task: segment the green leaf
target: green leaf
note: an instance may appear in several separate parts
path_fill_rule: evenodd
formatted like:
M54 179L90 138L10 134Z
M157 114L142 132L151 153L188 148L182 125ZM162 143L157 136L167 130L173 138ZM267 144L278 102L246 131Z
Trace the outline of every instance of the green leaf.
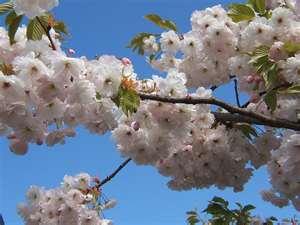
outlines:
M143 46L144 46L144 42L143 42L145 38L148 38L154 34L148 33L140 33L136 35L131 41L127 47L132 49L135 53L136 50L140 55L144 55L144 51Z
M229 10L228 15L234 22L247 21L248 21L254 18L255 17L255 13L253 9L250 7L246 5L242 4L232 4L229 6Z
M258 47L249 55L251 55L251 59L249 62L249 64L252 64L256 69L258 73L260 73L264 71L269 68L271 63L269 60L268 53L269 55L269 47L263 45Z
M0 6L0 15L3 14L7 13L13 9L13 3L11 2L4 2L6 3L1 3Z
M35 19L30 20L28 25L27 28L27 32L26 34L28 39L31 40L41 40L43 35L44 33L45 35L45 31L44 29L37 19L38 18L33 18Z
M247 205L243 207L243 211L250 211L255 209L256 207L250 204Z
M198 215L196 211L190 211L186 213L187 215L187 221L189 225L194 225L198 223L199 221L200 223L199 217L198 219Z
M22 15L18 16L15 12L16 11L12 11L6 18L6 24L8 27L8 34L10 42L10 43L12 46L15 42L14 37L15 39L15 35L19 27L23 17Z
M300 85L296 85L292 86L281 92L281 93L288 94L299 94L300 92Z
M283 47L286 52L291 56L294 56L299 50L300 52L300 43L294 43L290 41L287 41L289 42L284 43Z
M131 89L124 89L121 85L120 87L117 96L113 100L117 106L121 108L124 113L128 116L136 112L140 104L140 98L136 91Z
M204 211L205 212L212 215L222 215L227 214L227 210L221 205L217 203L210 203Z
M213 202L220 203L225 206L227 207L229 204L229 202L220 197L215 196L211 201Z
M261 15L264 15L266 12L266 5L265 0L249 0L248 3L252 6L255 11Z
M272 111L270 112L274 112L277 106L277 92L276 90L272 90L270 91L264 96L264 100L266 104L269 108Z
M268 67L263 75L263 76L265 83L265 87L266 85L267 89L269 89L277 83L278 77L278 68L276 63L272 64L270 64L269 69Z
M159 15L153 14L149 14L144 17L158 26L163 29L170 30L178 31L177 30L177 28L175 23L169 20L162 19Z
M279 220L275 217L271 216L269 219L269 220L273 221L277 221Z
M263 14L265 13L266 9L266 5L265 0L256 0L256 5L258 13Z
M236 125L235 123L235 128L236 128L242 132L245 136L246 137L250 140L252 140L254 136L255 137L258 137L258 135L255 128L253 128L250 124L246 123L237 123Z
M252 64L255 67L257 72L262 75L263 78L265 82L265 86L269 89L276 84L276 83L278 79L278 67L276 63L277 62L270 61L268 56L269 52L269 47L267 46L260 46L254 50L251 55L251 59L248 64Z
M96 92L96 100L100 101L102 98L101 94L98 92Z
M60 21L56 21L53 28L57 33L62 33L66 35L70 34L69 33L67 27L64 22Z
M9 13L6 17L5 22L6 26L9 26L12 22L17 16L18 15L14 12L16 11L13 11Z

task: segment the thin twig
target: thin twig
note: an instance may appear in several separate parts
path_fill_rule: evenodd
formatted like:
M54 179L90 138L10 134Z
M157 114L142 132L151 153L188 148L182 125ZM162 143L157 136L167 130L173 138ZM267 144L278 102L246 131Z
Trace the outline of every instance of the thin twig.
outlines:
M133 159L129 158L121 164L112 174L108 176L103 180L102 180L98 186L100 187L107 183L119 173L119 172Z
M234 79L234 87L236 100L238 107L241 107L239 96L238 88L238 84L237 79Z
M44 25L38 16L36 18L39 23L43 29L50 42L51 46L54 51L56 50L56 47L52 38L50 34L51 27L45 27Z
M295 122L283 119L275 118L271 118L261 114L246 110L246 109L241 108L234 106L233 106L218 99L212 97L210 98L193 98L189 97L183 98L174 98L164 97L153 95L149 95L140 93L139 95L142 101L143 100L150 100L168 103L173 103L190 104L194 105L201 104L206 104L218 106L228 111L229 113L247 117L247 118L252 119L253 123L258 123L266 125L272 127L281 128L285 128L293 130L300 131L300 124L295 123Z
M282 84L277 86L273 88L272 87L272 91L277 90L281 88L287 88L293 85L291 84L293 83L284 83L286 84ZM251 102L249 101L247 102L240 107L242 108L247 108L248 106ZM259 96L260 97L261 97L267 93L267 91L263 91L258 94Z

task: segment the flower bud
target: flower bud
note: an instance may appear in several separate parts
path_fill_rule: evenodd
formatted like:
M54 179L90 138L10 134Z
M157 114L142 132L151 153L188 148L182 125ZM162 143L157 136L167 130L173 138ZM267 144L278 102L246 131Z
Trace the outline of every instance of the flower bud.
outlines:
M10 145L10 150L17 155L25 155L27 153L28 149L28 144L25 142L21 140L17 139L12 139Z

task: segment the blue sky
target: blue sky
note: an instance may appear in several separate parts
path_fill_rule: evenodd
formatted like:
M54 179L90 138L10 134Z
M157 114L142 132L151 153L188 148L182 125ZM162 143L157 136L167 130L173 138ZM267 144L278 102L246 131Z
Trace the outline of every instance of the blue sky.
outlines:
M76 49L78 55L85 55L91 58L96 55L107 54L113 54L121 57L126 56L132 59L137 73L141 76L151 76L153 72L142 57L137 56L125 47L130 39L137 33L142 31L159 32L153 25L143 19L144 14L156 13L165 18L169 18L175 21L182 32L188 31L190 26L189 19L193 10L202 8L220 3L227 5L230 1L195 0L61 0L60 6L55 11L57 18L65 21L69 28L71 36L64 46ZM251 203L257 206L256 214L260 215L284 217L296 215L296 211L292 208L278 209L260 200L259 191L264 188L268 187L268 177L265 169L259 170L246 187L244 192L236 194L230 189L222 191L214 189L177 192L169 190L166 185L167 179L159 175L153 167L139 166L130 163L113 181L104 187L104 193L109 197L118 199L117 207L105 213L105 216L114 220L116 225L130 225L134 224L151 225L185 225L185 212L196 207L200 212L212 197L216 195L224 197L233 202ZM65 174L74 175L80 172L86 172L103 177L109 174L124 160L120 156L109 134L102 136L92 135L80 127L76 138L67 140L66 144L48 148L44 146L30 146L30 153L23 157L16 156L9 152L7 142L4 138L0 138L0 211L5 219L7 225L18 225L23 224L16 212L17 203L23 201L26 190L32 184L48 187L54 187L58 185ZM217 95L233 102L233 92L229 86L217 91Z

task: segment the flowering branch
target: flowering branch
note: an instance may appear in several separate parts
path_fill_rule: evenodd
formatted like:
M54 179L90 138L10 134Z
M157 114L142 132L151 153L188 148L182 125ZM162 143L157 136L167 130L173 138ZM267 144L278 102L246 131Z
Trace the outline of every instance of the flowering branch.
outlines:
M238 122L243 122L239 120L243 120L244 122L249 121L247 122L278 128L285 128L297 131L300 131L300 124L295 123L295 122L283 119L276 118L274 119L255 112L249 111L248 110L233 106L218 99L212 97L210 98L193 98L189 97L185 98L177 98L163 97L154 95L140 94L139 95L142 100L150 100L163 102L168 103L173 103L190 104L194 105L199 104L208 104L218 106L230 112L231 116L224 113L216 114L220 120L225 120L225 116L227 121Z
M52 48L55 52L56 48L56 47L52 38L50 34L50 27L45 27L44 25L38 16L36 18L39 23L45 32L45 33L49 40Z
M119 172L133 159L129 158L123 162L112 174L108 176L103 180L100 182L99 187L100 187L106 184L107 183L119 173Z

